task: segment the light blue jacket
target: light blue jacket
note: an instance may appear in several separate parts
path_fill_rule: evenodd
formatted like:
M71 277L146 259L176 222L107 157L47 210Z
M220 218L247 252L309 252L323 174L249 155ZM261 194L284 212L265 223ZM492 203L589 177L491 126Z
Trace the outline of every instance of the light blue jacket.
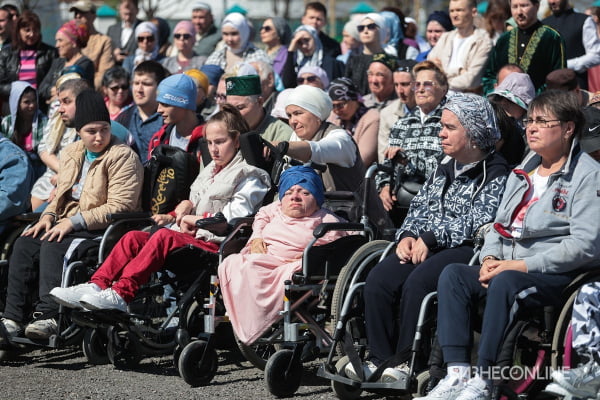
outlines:
M12 217L28 210L30 203L30 191L34 182L33 169L25 153L16 145L4 137L0 137L0 231L2 231L4 224Z
M570 154L564 166L549 178L548 187L538 200L529 207L524 215L522 236L518 239L504 237L493 227L486 236L480 259L489 256L507 260L525 260L528 272L549 273L557 274L600 265L600 164L581 150L576 140L572 145ZM509 226L515 210L523 198L528 186L526 179L513 171L509 176L503 199L498 210L495 222L505 227ZM541 162L541 157L532 152L522 163L521 168L528 173L534 170Z

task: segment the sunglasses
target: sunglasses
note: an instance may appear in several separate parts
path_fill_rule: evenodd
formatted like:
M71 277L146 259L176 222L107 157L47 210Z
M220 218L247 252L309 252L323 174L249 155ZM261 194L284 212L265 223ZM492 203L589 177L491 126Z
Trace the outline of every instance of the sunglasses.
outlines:
M179 39L186 40L190 39L192 35L187 33L181 34L177 33L173 35L175 39Z
M115 93L116 93L120 90L121 90L125 91L129 89L129 86L124 84L122 85L117 85L109 87L109 89Z
M367 25L359 25L358 24L357 29L359 33L366 29L373 31L377 29L378 27L378 25L374 23L371 23Z
M262 26L260 29L260 31L269 32L273 30L274 29L270 26Z
M138 36L137 39L138 42L141 43L145 41L152 42L156 39L152 36Z
M304 84L304 82L311 83L313 83L317 81L317 79L320 79L315 75L310 75L312 76L302 77L298 77L297 80L297 84L302 85L300 84Z

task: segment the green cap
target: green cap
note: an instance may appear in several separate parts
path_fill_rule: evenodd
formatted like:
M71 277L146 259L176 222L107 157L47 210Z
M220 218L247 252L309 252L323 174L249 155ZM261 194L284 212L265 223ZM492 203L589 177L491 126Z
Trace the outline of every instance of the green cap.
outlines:
M226 79L226 94L228 95L245 96L258 95L262 94L261 89L260 79L258 75L247 75L243 76L238 76L230 77Z

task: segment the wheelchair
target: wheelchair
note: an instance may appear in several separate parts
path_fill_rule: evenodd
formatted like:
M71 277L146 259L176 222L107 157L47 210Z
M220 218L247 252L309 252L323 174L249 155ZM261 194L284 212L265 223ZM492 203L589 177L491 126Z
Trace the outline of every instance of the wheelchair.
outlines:
M91 239L83 239L73 246L74 250L70 258L64 265L61 286L68 286L86 281L92 274L107 254L112 245L127 231L145 226L150 222L147 213L122 213L110 215L109 218L112 222L101 238ZM8 359L18 353L22 353L35 348L59 348L67 346L77 346L81 344L85 336L85 331L73 321L74 312L64 306L59 306L57 315L58 333L51 336L47 339L41 340L35 340L22 337L9 337L3 325L0 325L0 360ZM19 221L25 221L30 223L28 225L22 224L12 233L14 241L26 227L37 219L38 214L28 214L20 217ZM1 266L8 267L8 260L3 260ZM34 293L33 298L37 297Z

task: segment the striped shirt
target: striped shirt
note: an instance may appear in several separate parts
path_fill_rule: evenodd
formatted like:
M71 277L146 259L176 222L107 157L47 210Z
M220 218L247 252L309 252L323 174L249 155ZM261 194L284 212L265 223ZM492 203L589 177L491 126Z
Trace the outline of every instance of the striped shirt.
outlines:
M36 73L36 50L20 50L20 60L21 60L19 73L18 78L20 81L24 81L29 83L35 88L37 88Z

